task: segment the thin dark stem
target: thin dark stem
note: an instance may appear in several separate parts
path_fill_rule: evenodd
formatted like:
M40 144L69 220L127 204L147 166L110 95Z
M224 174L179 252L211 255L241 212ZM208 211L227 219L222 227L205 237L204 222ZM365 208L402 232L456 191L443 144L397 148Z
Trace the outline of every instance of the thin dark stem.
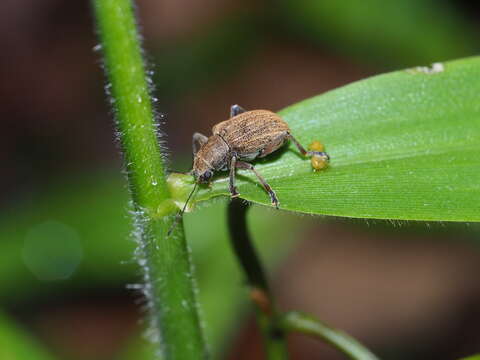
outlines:
M246 213L250 206L248 202L235 198L229 203L228 214L228 218L230 233L232 247L246 275L248 283L251 286L262 290L269 294L269 289L265 273L251 241L248 233L246 221Z
M228 209L228 217L230 237L233 250L246 276L248 284L251 288L251 299L257 308L257 318L266 346L267 358L272 360L283 359L287 359L287 354L284 330L277 326L276 321L278 316L272 295L270 291L263 267L251 240L247 229L246 218L247 211L250 206L247 202L235 197L230 203Z

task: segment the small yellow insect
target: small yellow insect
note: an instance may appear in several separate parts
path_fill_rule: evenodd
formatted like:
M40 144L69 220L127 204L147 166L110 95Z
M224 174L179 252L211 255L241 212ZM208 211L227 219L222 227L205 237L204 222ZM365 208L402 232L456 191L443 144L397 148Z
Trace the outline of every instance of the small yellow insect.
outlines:
M326 157L317 155L313 155L311 158L311 164L315 172L325 168L328 164L328 160ZM325 147L322 143L316 140L312 142L309 146L309 150L315 151L318 152L323 152Z
M323 144L320 142L316 140L309 145L309 150L323 152L325 148Z

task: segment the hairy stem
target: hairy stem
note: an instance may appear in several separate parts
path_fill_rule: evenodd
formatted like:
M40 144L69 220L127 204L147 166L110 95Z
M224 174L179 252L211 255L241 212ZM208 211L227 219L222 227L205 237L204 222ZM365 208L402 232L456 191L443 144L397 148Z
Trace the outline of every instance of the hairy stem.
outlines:
M171 235L167 237L167 232L174 220L176 209L167 186L162 151L157 138L157 124L155 120L144 63L132 6L130 0L92 0L103 52L106 74L110 83L108 87L116 116L117 131L124 155L125 165L134 208L136 229L135 234L138 240L137 256L144 272L145 283L144 287L152 317L152 329L159 339L160 351L165 359L198 359L206 357L205 345L200 326L189 255L183 232L183 223L179 224Z
M250 296L257 309L257 320L264 339L267 356L268 360L273 360L288 359L284 331L275 323L278 316L272 295L269 289L267 280L262 265L249 236L246 221L246 213L250 205L243 200L234 197L230 203L228 209L228 218L231 243L235 254L245 274L248 284L251 289Z

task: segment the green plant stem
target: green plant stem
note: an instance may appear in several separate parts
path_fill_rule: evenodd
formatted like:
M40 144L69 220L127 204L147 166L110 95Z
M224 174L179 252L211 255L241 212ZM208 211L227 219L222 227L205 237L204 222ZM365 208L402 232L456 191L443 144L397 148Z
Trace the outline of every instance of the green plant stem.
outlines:
M176 207L171 199L166 180L162 151L157 139L157 125L155 121L135 19L130 0L93 0L94 7L104 58L104 63L116 117L118 134L124 155L126 170L135 213L135 234L138 241L137 257L144 272L145 283L144 287L152 317L152 329L160 341L160 353L167 359L198 359L207 357L197 309L191 265L181 222L170 236L166 235L175 218Z
M246 277L248 284L251 288L251 298L257 309L257 320L264 339L267 356L270 360L284 359L288 357L285 338L288 332L300 332L320 339L332 345L353 360L379 360L370 351L350 336L319 321L311 316L298 312L288 312L281 315L276 308L274 300L268 285L267 279L259 258L252 243L247 229L246 218L247 211L250 205L242 199L234 198L230 203L228 209L228 217L230 236L232 247Z
M251 288L251 298L257 309L257 320L264 339L265 346L268 359L273 360L287 359L288 356L285 341L285 334L283 330L277 326L276 321L278 315L272 295L269 289L267 279L260 261L248 233L246 221L246 214L250 204L238 198L234 198L230 203L228 209L228 219L231 243L235 254L245 274L248 284Z
M294 311L283 314L278 320L278 325L286 331L291 332L300 332L322 340L330 344L346 355L349 359L356 360L378 360L378 358L356 340L347 334L331 327L323 323L309 315Z

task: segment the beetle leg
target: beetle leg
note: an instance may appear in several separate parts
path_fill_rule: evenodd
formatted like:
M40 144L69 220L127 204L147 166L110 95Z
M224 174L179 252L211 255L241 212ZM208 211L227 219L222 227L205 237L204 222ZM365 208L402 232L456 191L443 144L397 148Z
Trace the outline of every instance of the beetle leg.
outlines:
M200 146L201 146L207 142L208 141L208 137L200 133L196 132L193 134L192 141L192 145L193 155L195 156L198 150L197 145L197 141Z
M237 161L236 163L236 167L240 169L247 169L253 171L271 198L272 204L274 206L278 209L279 205L279 202L277 197L275 193L271 187L265 180L255 169L253 165L249 163L241 161Z
M302 155L307 156L320 156L326 158L327 160L331 160L330 159L329 155L325 152L313 151L309 151L305 150L303 146L289 133L288 132L287 138L288 138L293 141L293 142L296 146Z
M246 110L242 108L242 107L237 104L233 105L232 104L230 111L230 118L231 118L242 113L246 112Z
M230 161L230 166L229 183L229 187L231 195L232 198L237 197L240 195L237 191L235 185L235 173L237 161L237 159L235 155L233 155Z

